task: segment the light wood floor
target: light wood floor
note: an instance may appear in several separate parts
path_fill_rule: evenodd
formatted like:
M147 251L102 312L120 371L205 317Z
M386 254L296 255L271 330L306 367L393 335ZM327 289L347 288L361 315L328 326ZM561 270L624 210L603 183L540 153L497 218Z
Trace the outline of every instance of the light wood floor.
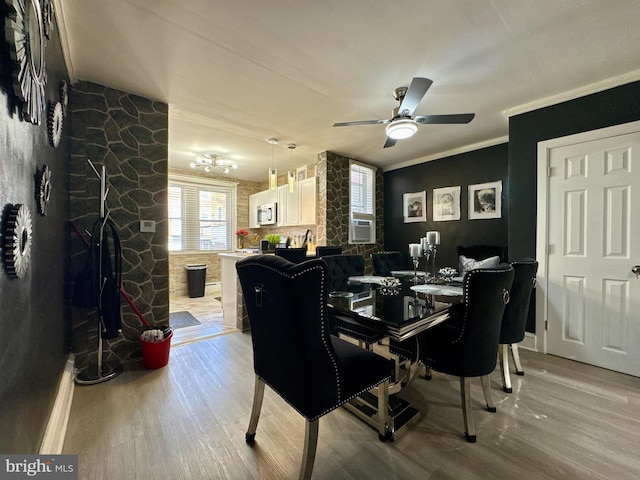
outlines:
M184 327L174 330L174 335L172 339L172 345L179 345L232 332L238 331L235 327L231 327L223 325L222 305L218 299L220 294L211 291L207 287L205 296L192 298L185 296L170 296L170 312L187 311L200 321L200 325Z
M640 474L640 379L546 355L522 351L525 377L512 376L513 393L509 395L500 390L498 370L491 376L498 413L491 414L482 408L482 393L479 382L473 382L474 412L478 430L478 444L468 444L464 438L457 379L435 373L431 382L418 378L402 394L422 411L421 418L393 442L380 443L376 431L342 408L321 418L318 448L313 478L317 480L406 479L638 479ZM172 347L168 366L151 372L131 363L121 375L103 384L76 387L63 453L79 454L79 478L88 480L155 479L297 479L304 436L304 419L267 387L254 447L247 445L244 438L250 412L253 389L253 378L250 336L237 332Z

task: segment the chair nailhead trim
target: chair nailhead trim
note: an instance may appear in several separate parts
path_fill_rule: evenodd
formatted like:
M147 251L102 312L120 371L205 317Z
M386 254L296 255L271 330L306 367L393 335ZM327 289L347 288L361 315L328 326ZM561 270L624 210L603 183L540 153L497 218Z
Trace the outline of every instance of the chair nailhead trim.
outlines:
M461 340L464 334L465 329L467 322L467 313L469 309L469 300L468 289L471 277L476 273L488 273L492 274L501 273L506 270L494 269L476 269L470 271L465 275L464 280L464 289L463 289L465 297L464 299L465 303L465 313L461 330L460 331L460 335L454 340L450 343L456 343Z

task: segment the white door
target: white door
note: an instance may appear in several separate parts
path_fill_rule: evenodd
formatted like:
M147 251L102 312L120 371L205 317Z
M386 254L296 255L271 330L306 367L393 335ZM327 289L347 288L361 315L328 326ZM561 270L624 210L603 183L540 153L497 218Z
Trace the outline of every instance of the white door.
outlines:
M639 131L618 135L607 129L603 138L550 148L548 154L547 233L548 237L546 282L547 348L548 353L640 377L640 281L631 269L640 263L640 136Z

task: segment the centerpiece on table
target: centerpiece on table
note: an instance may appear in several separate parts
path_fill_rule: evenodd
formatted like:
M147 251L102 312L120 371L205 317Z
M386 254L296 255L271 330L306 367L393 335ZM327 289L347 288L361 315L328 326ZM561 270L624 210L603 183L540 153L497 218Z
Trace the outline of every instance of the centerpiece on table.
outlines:
M235 233L236 236L238 241L238 248L242 249L243 247L244 249L244 241L245 237L249 235L248 231L244 229L238 229Z

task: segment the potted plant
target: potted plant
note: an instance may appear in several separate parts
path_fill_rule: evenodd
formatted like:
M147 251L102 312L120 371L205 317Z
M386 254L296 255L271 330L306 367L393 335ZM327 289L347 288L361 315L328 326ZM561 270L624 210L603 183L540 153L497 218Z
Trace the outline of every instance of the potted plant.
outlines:
M265 237L269 245L269 249L271 250L275 250L275 248L280 242L281 237L277 234L267 234Z

